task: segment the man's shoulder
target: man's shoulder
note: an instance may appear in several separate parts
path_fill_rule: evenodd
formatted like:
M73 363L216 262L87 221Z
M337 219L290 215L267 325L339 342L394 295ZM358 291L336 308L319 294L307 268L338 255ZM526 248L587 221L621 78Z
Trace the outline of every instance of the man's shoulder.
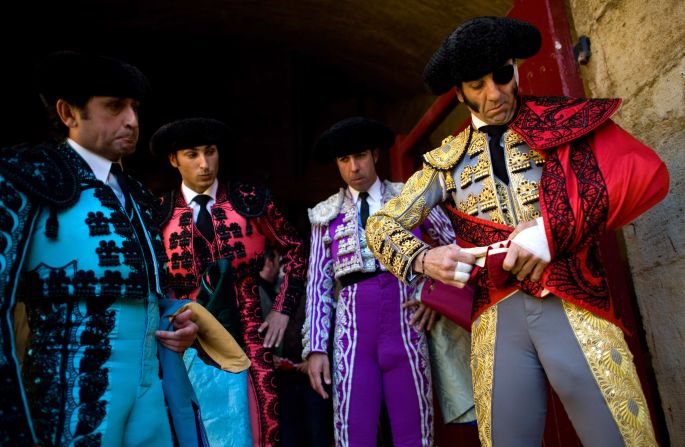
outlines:
M522 96L519 110L516 117L509 127L523 138L530 147L537 150L543 150L558 146L583 137L596 129L611 118L621 104L621 100L616 98L579 98L546 96L542 97L530 96Z
M470 126L455 135L452 135L444 139L440 146L426 153L423 157L426 164L438 170L448 170L453 168L462 158L467 148L469 142Z
M170 190L161 194L156 197L157 210L159 211L159 216L158 225L162 228L169 223L174 212L175 204L176 190Z
M79 199L80 183L76 170L64 155L62 148L49 144L42 144L36 145L23 144L0 149L0 176L9 181L19 190L31 197L58 207L72 206Z
M338 192L332 195L325 200L319 203L313 208L308 210L309 220L312 225L324 226L329 224L340 212L344 197L344 189L341 188Z
M396 197L400 194L405 184L402 182L393 182L386 180L383 181L384 187L382 198L382 203L384 204Z
M244 217L257 217L262 215L266 210L267 205L271 200L271 191L266 187L239 181L231 181L224 184L222 189L220 186L220 191L216 201L222 203L223 199L228 200L236 211ZM221 190L225 191L225 197L224 195Z
M400 194L401 191L404 186L404 182L392 182L388 180L382 180L385 187L385 195L384 199L388 198L392 198Z

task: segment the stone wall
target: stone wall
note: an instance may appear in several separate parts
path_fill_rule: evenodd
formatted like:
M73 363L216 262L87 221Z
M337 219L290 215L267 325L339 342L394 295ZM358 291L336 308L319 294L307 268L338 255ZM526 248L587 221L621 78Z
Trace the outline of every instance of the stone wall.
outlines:
M627 253L670 439L672 446L685 446L685 296L685 103L685 3L681 0L662 0L651 2L640 0L567 0L575 35L586 35L591 39L592 55L589 64L580 68L589 97L621 97L625 101L615 118L616 122L657 151L669 168L671 179L669 195L665 200L624 229Z

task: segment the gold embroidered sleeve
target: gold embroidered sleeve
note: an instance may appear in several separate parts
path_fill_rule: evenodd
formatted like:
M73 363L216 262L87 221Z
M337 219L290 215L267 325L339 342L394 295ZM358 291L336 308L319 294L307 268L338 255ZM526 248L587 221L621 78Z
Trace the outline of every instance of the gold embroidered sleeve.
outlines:
M369 247L380 262L391 272L406 283L411 282L413 276L412 263L415 257L429 246L413 235L411 231L423 221L434 207L443 200L444 178L439 172L426 164L423 169L415 173L407 182L399 195L388 202L380 210L369 217L366 227L367 242Z

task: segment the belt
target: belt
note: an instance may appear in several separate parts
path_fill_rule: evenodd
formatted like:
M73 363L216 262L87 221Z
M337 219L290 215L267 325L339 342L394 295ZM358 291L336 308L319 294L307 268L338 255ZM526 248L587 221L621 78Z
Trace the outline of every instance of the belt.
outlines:
M340 283L342 288L343 288L374 277L382 273L382 270L377 270L373 272L356 272L350 273L339 278Z

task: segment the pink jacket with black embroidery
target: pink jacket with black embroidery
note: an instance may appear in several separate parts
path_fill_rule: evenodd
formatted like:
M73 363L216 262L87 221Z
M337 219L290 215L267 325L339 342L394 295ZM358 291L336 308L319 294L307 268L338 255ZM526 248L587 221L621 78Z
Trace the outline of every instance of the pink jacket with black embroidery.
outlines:
M215 230L215 240L210 244L194 225L192 212L179 188L161 198L162 214L163 241L169 258L169 284L177 298L195 299L199 289L201 276L207 266L217 259L227 259L231 260L232 274L239 300L247 297L259 301L256 284L262 267L265 243L267 239L282 257L284 276L280 290L273 304L273 310L289 315L294 314L303 293L306 270L306 259L303 241L275 205L272 196L267 189L237 182L219 185L215 202L210 211Z

